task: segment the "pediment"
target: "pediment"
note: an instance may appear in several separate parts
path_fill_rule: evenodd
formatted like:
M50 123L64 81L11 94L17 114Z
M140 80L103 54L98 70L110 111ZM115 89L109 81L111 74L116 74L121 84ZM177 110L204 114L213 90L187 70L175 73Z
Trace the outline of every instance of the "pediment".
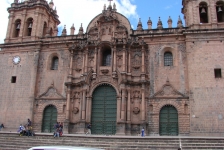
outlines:
M54 86L55 85L51 85L46 91L47 92L45 92L38 97L38 99L66 99L66 98L62 96Z
M164 84L162 88L156 93L151 97L154 98L187 98L187 96L186 96L180 92L175 89L169 82L168 80L166 83L167 84Z

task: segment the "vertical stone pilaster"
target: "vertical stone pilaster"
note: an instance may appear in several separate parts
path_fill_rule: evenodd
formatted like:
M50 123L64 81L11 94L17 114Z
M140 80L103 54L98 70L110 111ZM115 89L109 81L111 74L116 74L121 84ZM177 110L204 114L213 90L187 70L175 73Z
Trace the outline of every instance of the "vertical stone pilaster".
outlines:
M117 50L115 45L113 50L114 52L114 57L112 58L114 58L113 71L114 73L116 71L117 65Z
M122 89L122 98L121 111L121 119L122 121L126 121L126 90L124 89Z
M83 93L82 107L82 118L80 119L85 120L86 118L86 90L84 90Z
M142 112L141 110L141 120L144 121L145 121L145 108L146 110L145 104L146 106L145 101L145 86L143 83L142 88L142 95L141 108Z
M131 96L129 95L131 95L130 91L131 93L130 88L129 86L128 91L128 96L127 109L127 121L131 121Z
M142 73L145 73L145 53L144 46L142 46Z
M85 52L85 73L89 72L88 71L88 47Z
M92 104L92 97L87 97L87 101L86 112L86 122L91 122L91 114L92 106L91 108Z
M98 53L97 47L95 47L94 60L95 58L94 63L94 73L98 72L97 71L97 63L96 63L98 59L97 57L97 53Z
M125 44L123 47L123 63L122 68L123 72L126 72L126 55Z
M70 63L69 71L69 75L72 76L73 70L72 72L73 68L73 50L71 50Z
M9 16L8 29L7 27L6 39L8 39L12 37L13 37L13 33L15 29L14 30L15 24L16 23L12 21L14 20L15 22L14 17L14 12L12 11Z
M131 52L129 47L128 56L128 73L131 73Z
M121 98L119 97L117 97L117 122L120 122L121 118Z

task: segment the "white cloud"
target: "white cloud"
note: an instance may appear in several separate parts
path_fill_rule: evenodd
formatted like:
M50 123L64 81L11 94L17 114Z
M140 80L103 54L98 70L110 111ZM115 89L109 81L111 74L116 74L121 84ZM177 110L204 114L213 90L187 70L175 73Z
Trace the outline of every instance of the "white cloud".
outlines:
M106 0L63 0L65 1L59 0L53 0L57 10L61 23L58 28L62 28L65 24L67 29L68 35L71 31L69 30L73 23L74 23L76 30L75 34L76 33L78 33L79 28L82 22L84 29L86 32L86 28L90 21L96 16L102 12L104 4L108 5L110 3ZM136 6L131 3L134 0L115 0L112 2L115 2L117 7L117 11L122 14L129 18L133 17L137 19L138 15L136 11ZM8 16L7 7L10 7L10 3L11 3L15 0L4 0L0 2L1 23L0 24L1 33L0 36L0 43L3 43L6 33L8 21Z

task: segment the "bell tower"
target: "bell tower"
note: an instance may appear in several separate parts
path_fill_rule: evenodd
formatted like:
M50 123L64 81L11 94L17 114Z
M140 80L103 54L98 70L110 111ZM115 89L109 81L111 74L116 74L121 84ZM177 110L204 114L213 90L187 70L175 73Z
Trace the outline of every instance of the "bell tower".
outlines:
M211 0L182 0L182 6L183 4L182 12L184 15L186 26L189 27L197 29L200 29L223 28L224 24L224 1L222 0L215 0L217 1Z
M46 0L26 0L22 2L17 1L19 0L14 0L14 3L11 4L11 7L8 8L9 16L8 26L5 41L5 43L18 42L22 42L38 40L38 38L40 38L46 36L57 36L57 27L60 23L57 13L56 9L53 9L54 5L53 0L51 0L49 4Z

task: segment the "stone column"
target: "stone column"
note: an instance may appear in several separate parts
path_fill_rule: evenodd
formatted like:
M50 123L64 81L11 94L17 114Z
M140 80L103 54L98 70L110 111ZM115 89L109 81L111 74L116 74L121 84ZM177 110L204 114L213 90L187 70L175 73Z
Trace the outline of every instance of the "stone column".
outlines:
M121 114L120 116L121 112L121 97L117 97L117 122L120 122L121 118Z
M121 111L121 119L122 121L126 121L126 90L124 89L122 89L122 98Z
M96 64L97 60L97 47L95 47L94 60L94 73L98 72L97 71L97 62Z
M87 97L87 101L86 112L86 122L89 122L87 123L91 122L91 117L92 103L92 97Z
M130 88L129 86L128 91L128 95L127 108L127 120L128 122L131 121L131 95L130 91L131 93Z
M73 50L71 50L71 54L70 63L69 72L69 76L72 76L73 70Z
M69 120L69 119L70 113L69 115L70 111L70 95L71 89L71 85L68 85L67 95L66 108L66 120L70 121Z
M142 73L145 73L145 53L144 46L142 46Z
M129 47L128 56L128 73L131 73L131 52Z
M85 68L84 72L87 73L88 67L88 47L85 52Z
M100 67L102 63L101 62L101 55L100 57L101 53L101 46L98 50L97 59L97 65L98 69L97 72L99 75L100 71Z
M145 86L146 85L142 84L142 95L141 108L141 120L144 121L145 121Z
M82 74L86 73L85 72L85 52L84 50L83 55L82 68Z
M84 90L83 93L82 107L82 118L80 119L85 120L86 118L86 90Z
M116 55L117 57L116 50L116 46L114 46L113 52L114 50L113 63L113 72L117 71L116 70L116 62L117 64Z
M9 38L13 37L13 32L15 32L15 21L16 21L15 19L13 23L14 16L14 12L12 11L9 16L8 29L7 27L6 39L10 39Z
M125 72L126 72L126 53L125 44L123 47L123 62L122 69L123 67L122 71Z

